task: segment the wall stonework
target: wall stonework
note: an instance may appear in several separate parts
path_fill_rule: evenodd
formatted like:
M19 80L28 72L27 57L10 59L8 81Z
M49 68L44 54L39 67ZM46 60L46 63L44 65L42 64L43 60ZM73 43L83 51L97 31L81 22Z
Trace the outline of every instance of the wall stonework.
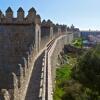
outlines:
M24 100L27 90L29 82L33 68L34 63L36 59L35 58L37 55L41 53L40 50L44 50L45 47L47 43L54 39L63 33L65 33L66 27L63 25L56 25L51 21L50 20L44 21L43 20L41 24L41 19L40 15L36 14L37 13L35 9L33 8L31 8L28 12L28 14L25 18L24 14L24 10L20 7L17 12L17 16L18 17L14 18L12 9L9 7L7 10L5 16L0 10L0 91L0 100ZM65 38L67 37L63 37L63 38L57 41L57 44L55 48L54 55L53 55L50 57L54 59L52 61L51 59L52 65L52 75L56 74L54 73L56 64L54 61L57 61L56 55L57 57L59 53L66 42L71 41ZM53 69L54 67L54 71Z
M56 40L53 45L49 52L48 56L49 60L48 59L49 65L47 66L51 67L51 74L52 80L51 78L52 82L53 88L55 87L55 83L56 71L57 64L58 60L58 56L64 47L65 43L66 44L72 43L71 42L73 39L73 35L71 34L66 33L68 34L66 35L63 36L63 35L57 39ZM68 38L69 37L72 39L68 40Z

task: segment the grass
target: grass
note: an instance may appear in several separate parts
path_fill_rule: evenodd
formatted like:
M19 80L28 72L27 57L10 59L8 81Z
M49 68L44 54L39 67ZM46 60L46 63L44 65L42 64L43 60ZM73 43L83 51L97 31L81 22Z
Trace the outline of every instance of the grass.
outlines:
M54 94L54 100L61 100L61 99L64 94L64 90L62 86L63 82L66 80L72 79L71 78L71 68L69 66L65 65L63 65L63 67L62 65L60 69L59 67L56 71L56 86Z
M71 56L69 56L68 61L70 63L62 65L58 68L57 67L56 74L56 84L54 94L54 100L63 100L61 98L63 97L64 93L65 93L63 88L63 84L66 80L70 80L71 78L71 73L72 71L71 70L73 66L76 62L76 61L75 57ZM66 57L67 57L67 56L66 55Z
M61 100L61 99L64 94L64 90L62 88L56 87L56 89L54 93L54 100Z
M65 67L68 65L63 65L63 67L57 69L56 72L56 80L61 80L70 79L71 69L70 67Z

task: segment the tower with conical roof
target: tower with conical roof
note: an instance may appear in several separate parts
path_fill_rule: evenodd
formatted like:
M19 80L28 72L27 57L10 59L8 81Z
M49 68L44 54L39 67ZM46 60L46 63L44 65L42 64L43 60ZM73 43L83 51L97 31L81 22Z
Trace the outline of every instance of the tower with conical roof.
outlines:
M32 7L28 12L28 17L27 15L28 21L33 22L35 22L36 12L35 8Z
M12 22L13 15L13 11L12 11L11 7L7 7L9 8L6 10L6 18L7 22Z
M19 21L23 21L24 19L24 11L21 6L17 11L17 20Z

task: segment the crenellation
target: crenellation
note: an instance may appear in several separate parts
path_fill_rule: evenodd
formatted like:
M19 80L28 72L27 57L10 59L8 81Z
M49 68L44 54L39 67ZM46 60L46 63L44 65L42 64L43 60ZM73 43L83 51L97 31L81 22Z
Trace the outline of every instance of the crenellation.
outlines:
M0 22L1 24L2 15L2 11L0 9Z
M2 89L1 91L0 100L10 100L10 94L9 93L6 89Z
M20 22L24 21L24 11L21 6L17 11L17 21Z
M58 35L62 34L61 33L61 25L57 25L58 29Z
M15 73L13 71L11 74L12 84L13 82L12 87L13 85L12 92L12 98L11 96L12 100L19 100L19 96L18 83L18 79Z
M36 15L36 10L32 7L33 8L29 9L28 14L25 18L25 13L22 7L20 7L17 11L17 17L14 17L13 14L13 9L12 11L11 7L7 7L9 8L5 11L5 17L1 10L0 11L0 24L5 24L9 25L7 24L14 25L18 25L23 24L21 25L28 24L34 24L32 23L37 24L41 24L41 19L40 15Z
M52 22L49 18L47 21L47 26L51 26L52 24Z
M31 46L28 47L29 55L31 55L32 51L32 50Z
M41 36L42 38L46 36L50 36L51 39L52 36L53 24L54 23L50 20L45 21L47 20L43 20L41 24Z
M20 88L22 86L23 82L23 71L22 64L17 64L17 68L18 70L16 74L18 78L18 87Z
M24 57L22 57L20 62L23 68L23 69L24 74L23 72L25 78L26 74L27 64L26 58Z
M8 23L12 23L13 19L13 12L11 8L12 7L8 7L8 9L6 11L6 16L5 16L7 24Z
M29 68L29 53L28 50L25 54L25 56L27 63L27 68Z
M44 27L49 27L53 26L53 22L49 19L47 21L45 20L42 21L41 25Z
M0 24L1 22L4 17L4 15L0 9Z
M4 16L1 10L0 13L0 53L0 76L3 76L1 77L0 78L0 88L3 88L1 87L8 89L11 96L11 99L9 100L23 100L16 97L18 97L22 95L18 92L23 93L20 91L24 90L21 88L25 88L26 84L25 85L25 81L27 81L27 77L29 76L30 70L33 66L32 65L36 55L40 52L40 50L44 48L47 42L51 39L53 39L54 35L57 35L58 31L58 25L56 25L50 20L43 20L41 24L41 16L37 14L36 10L32 7L28 12L28 14L25 18L25 14L24 10L20 7L17 12L17 18L13 17L13 11L10 6L6 11L6 15ZM6 80L3 79L8 79Z
M41 24L43 26L45 26L47 24L46 20L43 20Z
M33 7L28 11L28 13L27 18L29 22L34 22L35 23L36 11Z
M35 24L36 24L40 25L41 23L41 19L40 15L37 14L35 18Z

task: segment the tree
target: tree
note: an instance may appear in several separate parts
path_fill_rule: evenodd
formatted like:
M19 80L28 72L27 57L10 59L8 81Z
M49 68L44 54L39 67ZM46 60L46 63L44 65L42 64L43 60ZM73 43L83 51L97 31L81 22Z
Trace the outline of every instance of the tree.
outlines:
M91 89L92 92L91 93L95 95L98 95L96 94L100 95L100 45L98 45L98 46L94 48L87 51L84 55L80 57L78 62L76 66L73 70L74 70L73 74L74 78L80 82L81 83L82 83L85 88L87 88ZM94 100L93 98L92 100Z
M83 44L83 42L82 38L78 38L74 40L73 39L72 45L79 48L82 48Z

